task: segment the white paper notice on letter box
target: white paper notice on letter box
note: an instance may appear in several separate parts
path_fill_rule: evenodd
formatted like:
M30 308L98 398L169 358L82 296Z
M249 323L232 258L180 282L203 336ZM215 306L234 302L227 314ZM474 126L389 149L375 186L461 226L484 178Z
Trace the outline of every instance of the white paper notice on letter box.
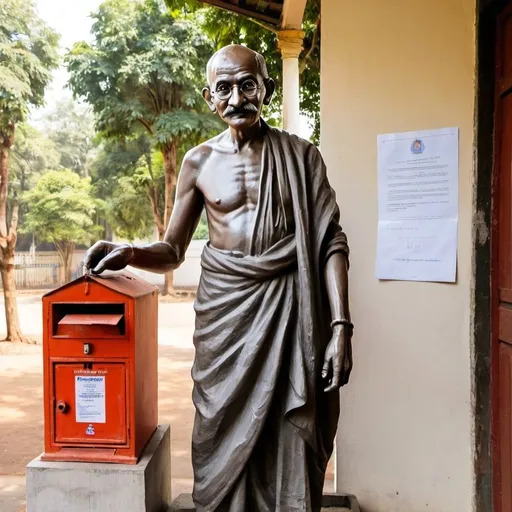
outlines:
M106 423L105 402L105 376L79 375L75 377L75 388L76 420L77 423Z

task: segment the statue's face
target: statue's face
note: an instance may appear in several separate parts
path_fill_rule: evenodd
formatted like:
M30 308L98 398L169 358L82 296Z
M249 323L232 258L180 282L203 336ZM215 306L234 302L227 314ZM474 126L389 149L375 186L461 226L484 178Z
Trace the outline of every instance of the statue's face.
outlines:
M209 87L202 92L212 111L217 111L222 120L231 127L238 130L246 129L258 122L264 104L269 104L274 88L272 79L265 80L261 73L253 52L243 47L231 47L225 52L221 52L215 58L210 68Z

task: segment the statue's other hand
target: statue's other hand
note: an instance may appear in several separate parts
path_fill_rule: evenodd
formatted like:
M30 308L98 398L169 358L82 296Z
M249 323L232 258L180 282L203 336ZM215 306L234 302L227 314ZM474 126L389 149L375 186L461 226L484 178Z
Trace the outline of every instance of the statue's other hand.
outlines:
M351 337L349 330L346 326L343 325L334 327L333 335L326 349L322 371L322 379L328 379L328 386L323 390L326 392L334 391L348 383L353 364L352 355Z
M131 246L127 244L120 245L105 241L97 241L87 252L83 261L84 273L100 274L105 270L121 270L129 264L133 250Z

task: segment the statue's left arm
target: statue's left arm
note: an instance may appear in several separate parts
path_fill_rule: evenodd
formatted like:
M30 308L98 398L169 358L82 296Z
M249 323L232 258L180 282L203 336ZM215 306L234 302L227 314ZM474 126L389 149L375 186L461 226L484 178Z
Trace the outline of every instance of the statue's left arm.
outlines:
M319 151L315 148L310 148L310 155L313 172L316 195L313 203L320 205L316 214L319 218L325 215L331 219L326 231L323 235L321 265L323 265L323 276L331 314L331 326L332 335L325 352L322 370L322 377L326 382L325 392L333 391L348 383L352 367L352 355L351 338L353 328L350 315L348 287L349 249L346 236L339 224L339 209L336 203L335 194L328 181L325 163Z
M163 240L149 244L133 246L129 244L117 244L107 241L99 241L88 250L84 258L83 264L86 270L98 275L105 270L120 270L129 265L142 269L158 273L163 273L177 268L184 259L185 252L191 240L200 218L203 207L203 197L196 185L205 151L199 146L185 155L179 176L176 192L176 200L169 224Z
M322 377L325 379L330 376L330 381L325 390L327 392L335 390L348 383L349 378L352 367L352 351L351 342L352 328L350 316L348 297L348 260L346 254L342 251L331 254L325 265L324 274L332 321L332 336L326 350L322 372Z

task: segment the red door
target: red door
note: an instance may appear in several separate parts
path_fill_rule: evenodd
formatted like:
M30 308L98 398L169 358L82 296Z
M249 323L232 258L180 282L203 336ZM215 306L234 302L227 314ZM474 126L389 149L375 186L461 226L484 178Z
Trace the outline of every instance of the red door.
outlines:
M495 446L494 453L495 469L494 473L495 507L496 512L512 512L512 203L512 6L509 6L498 19L496 101L495 156L494 212L493 253L493 320L494 344L493 348L494 405L494 434Z

